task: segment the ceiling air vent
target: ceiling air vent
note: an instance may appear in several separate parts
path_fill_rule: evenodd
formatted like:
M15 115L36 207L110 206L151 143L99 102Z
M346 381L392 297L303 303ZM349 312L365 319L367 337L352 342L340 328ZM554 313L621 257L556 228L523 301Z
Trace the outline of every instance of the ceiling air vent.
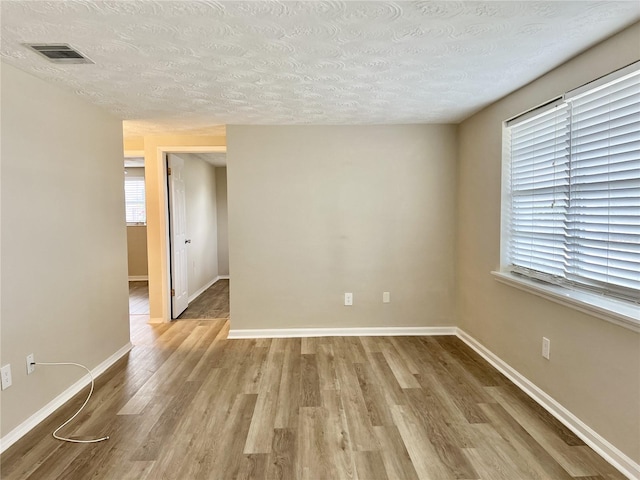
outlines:
M45 57L50 61L54 63L65 64L93 64L94 62L67 44L25 44L28 48Z

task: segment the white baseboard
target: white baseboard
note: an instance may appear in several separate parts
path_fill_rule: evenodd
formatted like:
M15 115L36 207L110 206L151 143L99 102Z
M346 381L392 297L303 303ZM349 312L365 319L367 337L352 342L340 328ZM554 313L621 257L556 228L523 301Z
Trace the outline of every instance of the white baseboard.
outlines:
M2 453L64 404L68 401L90 383L90 376L87 374L80 379L27 419L3 437L0 440L0 453ZM116 362L132 349L132 344L129 342L90 371L96 379Z
M218 279L223 280L229 280L230 278L230 276L228 275L220 275L219 274Z
M128 277L128 281L148 281L148 275L143 275L145 276L130 276Z
M618 449L541 389L493 353L469 334L458 328L457 336L499 371L575 434L608 462L626 476L631 479L640 479L640 465Z
M338 336L422 336L445 335L456 335L456 327L446 326L441 327L383 327L361 328L303 328L281 329L243 329L229 330L228 339L272 338L315 337Z

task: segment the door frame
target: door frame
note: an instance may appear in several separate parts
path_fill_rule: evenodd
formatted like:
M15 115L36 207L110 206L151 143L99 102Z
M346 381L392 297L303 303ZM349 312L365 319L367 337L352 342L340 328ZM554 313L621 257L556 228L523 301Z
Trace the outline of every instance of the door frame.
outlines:
M150 323L171 322L170 267L169 230L167 176L165 154L176 153L226 153L226 138L214 136L187 136L179 136L157 137L153 136L144 138L145 176L147 210L147 240L149 264L149 285Z

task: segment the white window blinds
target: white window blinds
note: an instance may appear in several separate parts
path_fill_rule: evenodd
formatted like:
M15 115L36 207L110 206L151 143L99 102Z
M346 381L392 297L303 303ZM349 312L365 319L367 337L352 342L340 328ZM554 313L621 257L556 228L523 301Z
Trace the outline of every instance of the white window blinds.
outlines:
M518 273L556 283L573 284L640 302L640 71L636 70L623 76L598 82L598 87L580 89L578 94L566 94L565 100L507 124L508 151L510 156L509 186L508 255L511 269Z
M510 257L514 265L550 275L562 275L566 267L566 233L565 229L569 194L568 137L569 126L567 105L560 105L512 128L511 135L511 228Z
M126 221L127 224L142 224L146 223L145 192L145 181L144 177L136 176L125 176L125 199Z

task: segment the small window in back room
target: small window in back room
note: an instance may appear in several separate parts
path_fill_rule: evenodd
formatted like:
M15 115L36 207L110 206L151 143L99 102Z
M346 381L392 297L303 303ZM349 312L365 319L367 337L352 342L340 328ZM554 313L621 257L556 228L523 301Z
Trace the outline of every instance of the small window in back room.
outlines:
M132 171L125 170L125 195L126 221L127 225L146 225L145 186L145 181L144 176L136 175Z

